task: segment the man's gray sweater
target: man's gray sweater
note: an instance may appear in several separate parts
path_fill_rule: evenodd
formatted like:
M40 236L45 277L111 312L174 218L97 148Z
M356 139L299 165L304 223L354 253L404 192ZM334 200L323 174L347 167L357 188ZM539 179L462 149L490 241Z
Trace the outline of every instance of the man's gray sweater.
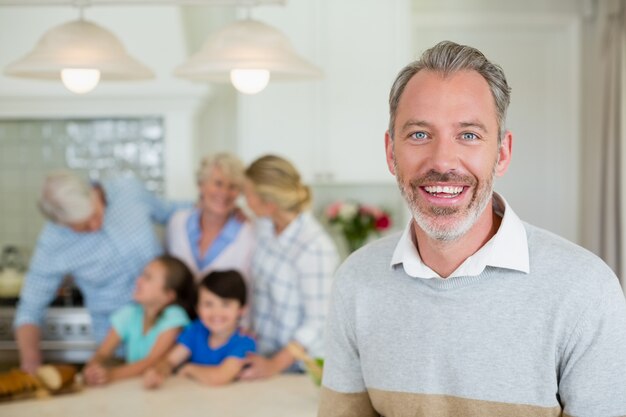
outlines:
M547 231L525 224L529 248L530 274L489 266L478 276L424 279L408 276L401 265L389 266L399 235L390 236L367 246L351 256L338 270L327 324L326 357L319 417L348 416L362 417L382 415L388 417L439 416L524 416L614 417L626 415L626 303L617 279L609 267L591 253Z

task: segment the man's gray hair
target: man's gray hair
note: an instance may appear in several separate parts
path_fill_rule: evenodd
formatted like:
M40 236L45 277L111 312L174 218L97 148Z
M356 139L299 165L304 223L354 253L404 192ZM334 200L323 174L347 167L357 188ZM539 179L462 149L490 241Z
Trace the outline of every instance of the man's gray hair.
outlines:
M94 207L92 197L93 190L89 183L70 171L60 170L48 174L44 180L38 205L43 215L48 219L56 223L69 224L84 221L93 213Z
M425 51L419 59L409 64L400 71L395 80L390 91L389 102L390 111L389 132L392 139L394 138L394 127L397 108L402 94L409 81L415 74L423 69L440 73L445 77L457 72L466 70L478 72L487 82L495 102L499 130L498 143L500 143L505 133L506 112L510 102L510 94L511 90L501 67L489 61L482 52L470 46L460 45L450 41L444 41Z

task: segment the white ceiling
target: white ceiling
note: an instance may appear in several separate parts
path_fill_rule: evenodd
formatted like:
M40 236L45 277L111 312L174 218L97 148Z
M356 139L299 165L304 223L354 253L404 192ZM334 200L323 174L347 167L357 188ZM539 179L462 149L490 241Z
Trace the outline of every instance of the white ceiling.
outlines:
M284 5L287 0L0 0L0 6L52 6L59 5L63 6L74 5L96 6L117 5L207 5L226 6L230 5L235 6L251 6L275 4Z

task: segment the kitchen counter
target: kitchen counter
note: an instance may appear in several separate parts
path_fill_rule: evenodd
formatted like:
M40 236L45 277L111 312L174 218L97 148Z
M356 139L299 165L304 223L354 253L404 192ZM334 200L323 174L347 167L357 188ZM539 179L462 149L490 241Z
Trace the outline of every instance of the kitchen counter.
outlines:
M315 417L317 413L317 404L319 396L319 388L305 375L282 375L268 380L249 382L238 382L222 387L208 387L182 377L173 377L167 380L161 388L156 390L144 390L138 378L118 382L104 387L86 388L80 392L48 398L25 400L19 402L0 404L0 416L25 417L70 417L77 416L102 417L106 416L125 417L179 417L214 417Z

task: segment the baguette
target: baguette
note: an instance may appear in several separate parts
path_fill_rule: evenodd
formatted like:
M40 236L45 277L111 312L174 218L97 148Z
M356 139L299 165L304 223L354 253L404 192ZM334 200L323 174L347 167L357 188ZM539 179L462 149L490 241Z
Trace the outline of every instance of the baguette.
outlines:
M37 390L41 387L36 378L25 372L17 369L13 369L8 372L0 374L0 398L10 398L22 394L30 393Z
M37 369L36 374L39 380L44 386L44 387L53 392L72 386L75 381L75 377L77 372L75 367L71 365L65 365L60 364L56 365L45 365L41 366Z

